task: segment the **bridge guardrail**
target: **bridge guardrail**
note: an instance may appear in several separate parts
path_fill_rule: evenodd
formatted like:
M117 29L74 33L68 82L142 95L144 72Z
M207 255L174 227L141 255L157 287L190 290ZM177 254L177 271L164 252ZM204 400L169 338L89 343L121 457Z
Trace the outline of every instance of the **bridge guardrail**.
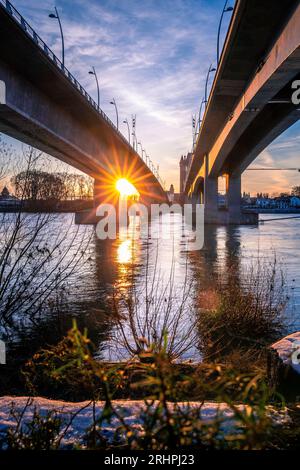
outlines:
M4 8L11 18L15 20L21 27L27 35L29 37L36 43L43 52L50 59L72 84L85 98L89 103L113 128L122 140L132 147L135 152L144 162L149 169L157 179L163 188L164 185L159 175L154 173L143 159L143 158L128 141L110 119L103 111L73 75L65 66L61 61L27 22L9 0L0 0L0 7Z

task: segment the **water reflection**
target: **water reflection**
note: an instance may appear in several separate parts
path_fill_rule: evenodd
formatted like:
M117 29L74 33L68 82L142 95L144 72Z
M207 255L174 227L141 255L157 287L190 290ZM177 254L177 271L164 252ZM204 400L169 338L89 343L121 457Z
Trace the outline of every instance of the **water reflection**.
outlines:
M53 321L53 317L43 319L44 330L50 333L40 335L40 344L44 345L48 340L52 343L60 339L70 326L72 317L77 317L80 321L80 326L88 326L88 330L99 351L103 349L114 328L110 303L113 288L120 289L124 296L134 283L141 294L141 300L145 292L145 284L155 276L160 281L155 283L155 295L158 296L165 291L171 276L174 287L172 293L174 306L180 302L180 296L186 284L190 287L190 299L196 299L202 291L208 298L217 275L227 277L233 270L238 281L240 272L249 262L263 256L272 256L276 251L277 258L281 260L286 272L288 285L293 293L289 307L289 315L292 320L291 331L300 328L300 249L299 238L300 220L286 220L271 222L255 227L205 227L205 244L201 251L187 252L187 240L190 236L191 228L186 226L182 232L183 218L179 215L174 213L170 219L163 217L152 221L153 234L158 233L164 224L170 224L170 238L159 238L151 237L140 239L139 234L140 229L138 220L131 224L131 230L126 234L122 232L119 240L99 241L91 228L92 239L90 243L91 259L89 263L87 276L87 266L82 266L82 277L79 271L68 285L68 304L60 313L60 318L65 320ZM39 333L34 327L35 346L37 349ZM28 330L28 342L30 342L30 334ZM27 350L23 344L22 351Z
M133 260L133 243L132 239L127 239L123 241L122 240L117 250L117 259L118 263L123 264L127 264L132 262Z

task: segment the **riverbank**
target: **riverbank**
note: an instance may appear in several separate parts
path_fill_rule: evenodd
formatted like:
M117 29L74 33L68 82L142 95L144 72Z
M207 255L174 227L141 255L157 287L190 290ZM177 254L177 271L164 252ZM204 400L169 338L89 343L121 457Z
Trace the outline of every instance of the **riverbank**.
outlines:
M6 205L0 203L0 213L66 213L75 213L78 211L92 209L94 206L94 202L92 198L88 200L77 200L55 201L20 201L20 204L12 205Z
M0 398L0 435L5 435L8 429L17 435L17 427L25 429L32 421L35 414L46 417L51 415L61 422L61 427L52 446L58 444L58 449L68 449L76 447L87 448L87 432L102 415L105 408L105 402L101 401L94 402L86 401L77 403L53 400L40 397L16 397L6 396ZM180 402L175 404L170 401L167 405L170 413L179 412L183 415L188 412L196 413L199 422L206 430L217 421L221 423L220 432L228 438L239 429L239 425L233 407L223 402ZM147 405L145 401L139 400L118 400L113 403L117 415L111 421L105 420L102 429L103 446L113 447L116 436L121 427L133 430L137 436L142 436L145 422L144 416L147 411ZM271 421L274 428L279 430L283 426L288 425L291 419L287 408L280 409L270 406L267 410L267 414ZM235 407L242 415L245 411L245 405L239 404ZM128 445L125 439L115 447L119 449ZM16 420L15 416L22 416L21 421ZM157 405L157 402L152 405L154 410ZM13 408L14 414L10 413Z
M280 209L261 208L243 207L243 210L246 210L247 212L251 212L259 214L300 214L300 208Z

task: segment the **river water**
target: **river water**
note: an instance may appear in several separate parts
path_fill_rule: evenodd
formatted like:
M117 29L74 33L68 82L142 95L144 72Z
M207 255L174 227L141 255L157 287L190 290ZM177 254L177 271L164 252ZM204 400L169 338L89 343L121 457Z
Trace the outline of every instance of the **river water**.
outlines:
M187 252L187 241L190 229L186 227L183 235L181 215L175 214L171 218L155 220L152 234L159 231L162 226L169 225L171 237L138 239L138 227L135 226L134 235L111 241L101 241L97 239L93 226L80 227L80 232L84 231L89 234L89 258L72 276L68 281L68 285L61 311L28 328L22 335L23 349L35 350L46 343L54 343L61 338L70 326L72 318L76 317L80 327L86 326L99 354L112 359L118 358L111 348L107 350L114 327L111 323L113 290L125 301L132 292L133 285L141 318L144 318L145 299L150 293L151 301L160 311L167 312L170 317L177 315L184 296L184 312L180 320L184 329L188 323L193 303L200 295L208 297L215 278L225 276L233 270L242 270L247 265L256 263L263 258L272 260L276 254L278 266L283 270L289 292L289 303L287 307L288 329L291 332L300 328L300 246L299 241L300 219L282 220L285 216L261 214L260 218L267 220L256 227L248 226L227 227L223 226L205 228L205 242L202 250ZM61 214L55 219L54 232L72 220L73 214ZM266 221L274 217L277 221ZM122 351L123 343L118 348Z

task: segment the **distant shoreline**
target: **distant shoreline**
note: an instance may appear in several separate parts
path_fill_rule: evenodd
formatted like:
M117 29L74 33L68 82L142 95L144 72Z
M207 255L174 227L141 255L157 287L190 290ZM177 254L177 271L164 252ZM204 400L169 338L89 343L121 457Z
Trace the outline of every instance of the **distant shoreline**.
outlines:
M241 208L246 212L251 212L259 214L300 214L300 207L299 209L295 208L291 209L276 209L252 208Z
M46 202L24 202L22 205L18 204L15 205L13 204L5 206L0 204L0 213L20 213L18 212L27 213L72 213L93 208L94 204L93 200L75 200L73 201L64 201L56 203Z
M74 207L68 206L70 207L56 208L58 207L52 208L43 208L39 207L33 208L25 207L21 210L17 207L9 207L5 208L0 206L0 213L16 213L20 212L25 213L75 213L81 211L85 209L90 209L94 205L89 203L80 207ZM274 209L252 208L242 208L242 212L248 213L267 214L300 214L300 209L292 208L294 209Z

